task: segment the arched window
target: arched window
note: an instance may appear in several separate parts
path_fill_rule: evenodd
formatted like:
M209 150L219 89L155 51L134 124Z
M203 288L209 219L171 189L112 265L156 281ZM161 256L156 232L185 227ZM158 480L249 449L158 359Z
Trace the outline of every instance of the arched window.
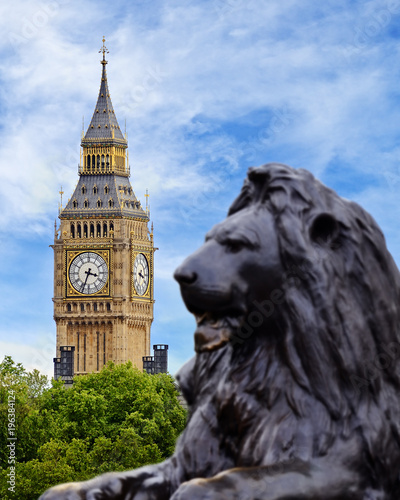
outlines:
M85 308L83 303L82 302L80 306L81 312L84 312Z
M87 238L88 236L88 226L86 222L85 221L83 228L83 234L84 238Z
M101 159L101 165L102 171L104 171L105 165L105 158L104 154L102 154Z
M101 169L100 168L100 156L98 153L97 158L97 170Z
M93 153L92 158L92 171L96 170L95 169L95 156Z
M99 198L97 202L97 206L99 209L102 205L102 202L100 198Z
M111 209L114 205L114 203L112 199L110 199L109 202L109 206Z
M89 207L89 203L87 199L85 199L84 204L84 208L88 208Z
M108 171L109 169L109 156L107 153L106 158L106 165Z
M71 230L71 238L75 238L75 228L74 224L71 224L70 228Z
M91 165L90 164L91 158L89 154L87 157L87 166L89 169Z
M67 306L67 312L71 312L72 311L72 307L70 303L68 303Z
M94 303L93 305L93 309L96 313L98 309L97 307L97 303Z
M80 238L81 238L81 225L82 224L78 223L77 228L77 237Z
M96 233L98 238L102 237L101 236L101 224L99 223L97 223L97 233Z
M106 307L107 311L111 311L111 304L108 302L106 305Z
M110 223L110 231L114 231L114 228L113 223Z
M93 188L93 194L97 194L98 190L97 186L96 184Z
M109 188L107 184L104 188L104 194L108 194L109 192Z
M78 207L78 203L75 199L73 202L73 208L77 208Z
M103 223L103 237L107 237L107 223Z
M87 190L85 185L83 185L81 189L81 193L84 194L85 194Z
M92 222L90 225L90 237L94 237L94 225Z

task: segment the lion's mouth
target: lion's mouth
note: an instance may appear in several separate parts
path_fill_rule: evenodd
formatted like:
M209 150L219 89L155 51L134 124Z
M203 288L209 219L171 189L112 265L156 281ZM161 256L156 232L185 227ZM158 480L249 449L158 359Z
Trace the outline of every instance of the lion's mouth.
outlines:
M216 350L228 343L233 333L238 330L243 323L245 317L241 315L219 315L214 312L204 311L206 312L196 312L195 315L197 326L194 336L195 342L195 349L197 353Z

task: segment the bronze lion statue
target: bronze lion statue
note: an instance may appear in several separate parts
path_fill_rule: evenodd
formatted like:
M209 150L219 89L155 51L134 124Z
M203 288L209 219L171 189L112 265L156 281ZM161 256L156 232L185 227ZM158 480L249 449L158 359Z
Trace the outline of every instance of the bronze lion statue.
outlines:
M203 245L175 271L186 307L196 316L195 346L197 355L181 369L177 378L190 407L188 423L171 458L162 463L128 472L106 474L89 481L58 486L43 494L40 500L226 500L400 500L400 403L399 272L386 247L382 232L369 214L355 203L343 199L319 182L308 172L277 164L268 164L250 170L241 192L230 208L227 218L209 232Z

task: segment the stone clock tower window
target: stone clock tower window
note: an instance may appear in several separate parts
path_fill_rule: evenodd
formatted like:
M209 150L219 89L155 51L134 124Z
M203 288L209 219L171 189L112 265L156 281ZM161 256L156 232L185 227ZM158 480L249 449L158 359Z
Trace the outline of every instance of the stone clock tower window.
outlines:
M73 358L74 375L98 371L110 360L117 364L132 361L139 369L143 369L142 358L150 355L150 330L153 319L153 303L154 256L153 229L149 232L150 212L143 209L130 182L130 169L127 152L128 145L126 137L121 131L113 107L108 86L105 55L107 51L103 39L100 88L92 119L81 142L81 163L78 170L79 180L70 200L59 214L60 226L52 246L54 250L54 316L56 324L56 359L61 359L66 345L72 348L67 350Z

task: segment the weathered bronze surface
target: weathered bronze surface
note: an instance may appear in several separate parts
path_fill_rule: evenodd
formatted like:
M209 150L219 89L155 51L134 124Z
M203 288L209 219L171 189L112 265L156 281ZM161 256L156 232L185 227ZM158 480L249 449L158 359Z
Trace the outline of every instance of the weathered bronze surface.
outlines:
M398 500L400 496L400 403L399 272L388 251L381 231L370 215L355 203L343 199L320 183L308 172L276 163L250 169L241 192L230 208L228 217L207 234L205 243L175 271L186 306L196 317L195 346L197 355L180 370L177 378L190 407L188 424L177 444L174 455L163 463L124 473L105 474L90 481L57 486L45 493L40 500L207 500L309 500Z

